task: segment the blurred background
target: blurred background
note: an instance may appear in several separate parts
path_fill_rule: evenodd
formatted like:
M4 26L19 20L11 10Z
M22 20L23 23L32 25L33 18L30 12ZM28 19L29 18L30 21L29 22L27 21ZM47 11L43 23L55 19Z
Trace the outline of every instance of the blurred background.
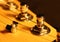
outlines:
M37 14L42 13L45 15L45 19L48 23L54 27L59 31L60 31L59 27L60 29L60 0L18 0L21 2L26 2L27 4L28 5L29 5L30 10L31 10L35 13Z

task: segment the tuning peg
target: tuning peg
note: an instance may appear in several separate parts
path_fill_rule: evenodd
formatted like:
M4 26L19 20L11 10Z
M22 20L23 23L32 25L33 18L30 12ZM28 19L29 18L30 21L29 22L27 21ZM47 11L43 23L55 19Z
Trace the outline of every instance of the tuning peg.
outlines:
M15 4L16 3L9 1L11 2L7 1L6 3L1 5L4 10L9 10L13 11L19 7Z
M16 29L18 22L14 21L13 22L11 25L7 25L6 28L7 31L12 32L14 32L12 33L16 32Z
M14 21L13 20L11 32L14 33L16 33L18 22Z
M45 17L44 19L44 14L40 13L41 14L37 14L37 26L41 27L39 28L44 28L44 23L45 19L44 21Z
M41 33L42 28L44 28L44 22L43 24L44 20L43 14L37 14L37 23L31 30L32 33L36 35L40 35Z
M28 20L32 20L33 16L27 13L28 9L28 5L24 2L22 2L21 5L21 13L18 13L20 14L16 16L16 19L22 21Z
M14 10L18 8L18 7L15 3L11 2L6 3L11 6L10 7L9 6L10 10Z
M31 21L33 18L33 16L27 13L28 9L28 5L24 2L22 2L21 5L22 5L21 8L21 13L17 16L16 17L17 20L23 21L28 20L26 21Z

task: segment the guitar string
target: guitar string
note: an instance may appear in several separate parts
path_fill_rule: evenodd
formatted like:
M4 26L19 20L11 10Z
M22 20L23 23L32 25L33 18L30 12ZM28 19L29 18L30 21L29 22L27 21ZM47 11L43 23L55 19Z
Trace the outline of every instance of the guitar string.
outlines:
M8 17L4 16L2 17L4 17L9 19ZM4 24L6 24L5 22ZM1 15L1 14L0 13L0 15ZM10 20L11 20L12 19L10 19Z

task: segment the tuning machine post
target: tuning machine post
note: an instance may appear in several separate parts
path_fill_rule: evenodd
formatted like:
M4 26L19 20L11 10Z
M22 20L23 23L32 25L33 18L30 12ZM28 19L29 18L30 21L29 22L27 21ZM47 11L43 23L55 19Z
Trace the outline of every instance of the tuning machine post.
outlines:
M48 33L47 31L49 30L45 27L44 23L45 19L44 21L44 15L42 14L37 14L37 24L32 28L31 29L31 33L35 34L36 35L44 35Z
M22 5L21 8L21 13L18 13L20 14L16 16L16 19L22 21L24 21L29 20L27 21L31 20L32 20L33 16L27 13L28 9L28 6L24 3L20 4Z

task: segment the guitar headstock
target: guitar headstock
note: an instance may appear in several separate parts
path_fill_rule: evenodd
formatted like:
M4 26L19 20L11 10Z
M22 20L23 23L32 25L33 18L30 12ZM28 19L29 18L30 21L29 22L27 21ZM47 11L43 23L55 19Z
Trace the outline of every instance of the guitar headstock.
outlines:
M23 21L18 21L18 20L17 21L15 16L18 16L20 12L21 13L21 10L20 9L21 9L21 5L20 5L20 2L17 0L12 1L15 3L15 4L12 4L12 6L11 6L12 9L11 10L5 10L0 8L0 30L2 30L0 31L0 38L1 38L0 42L12 42L13 41L13 42L48 42L51 41L51 42L56 39L56 35L57 35L56 30L50 25L47 22L44 21L44 26L46 26L46 28L44 28L48 30L48 31L46 35L45 34L41 34L41 35L43 35L43 36L35 36L35 35L32 35L32 33L30 32L30 29L32 29L32 27L34 27L37 23L36 23L37 18L36 16L35 13L32 12L31 10L28 9L27 11L27 15L25 15L25 13L23 12L24 13L23 16L25 16L27 18L27 16L29 16L29 20L30 20L30 22L26 21L24 23ZM13 33L10 33L8 32L8 33L6 31L4 31L7 28L8 30L11 30ZM17 9L15 6L12 8L13 5L15 5L16 4L18 7ZM11 3L7 4L7 1L6 4L3 4L4 5L10 6L9 4ZM44 33L46 33L45 31L47 30L41 31L42 33L44 32ZM33 17L32 19L30 19L32 15ZM25 9L24 10L26 9L26 6L24 6ZM37 30L40 33L40 30L39 31ZM14 28L12 28L13 26ZM2 33L1 31L3 31ZM4 33L6 33L5 35ZM42 18L43 21L43 18ZM9 24L7 25L7 24ZM19 24L17 25L17 24ZM36 29L35 30L36 31ZM16 8L16 9L15 8ZM14 22L13 21L14 21ZM12 29L12 30L11 30ZM34 29L33 30L34 30ZM4 33L3 33L4 32ZM36 33L36 32L35 32ZM40 34L39 34L40 35ZM32 39L33 38L33 39ZM8 40L7 40L8 39Z

